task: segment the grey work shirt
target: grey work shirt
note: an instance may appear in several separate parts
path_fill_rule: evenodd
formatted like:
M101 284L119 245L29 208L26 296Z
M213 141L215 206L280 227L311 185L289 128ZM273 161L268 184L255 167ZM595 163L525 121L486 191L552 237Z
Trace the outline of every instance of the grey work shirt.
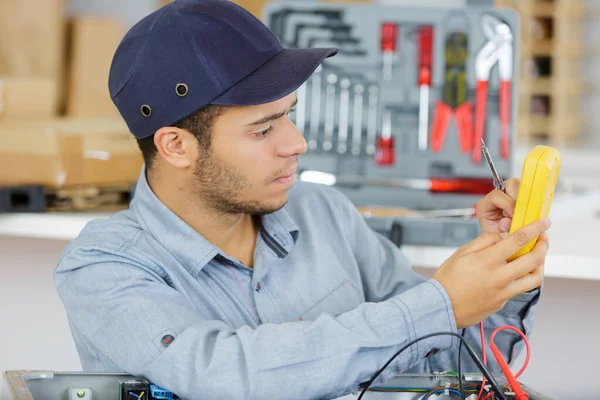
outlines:
M54 272L55 285L64 304L84 371L123 371L146 378L186 399L295 399L334 398L356 390L359 384L368 380L401 346L423 335L439 331L457 332L452 305L445 289L434 279L425 279L412 269L409 261L394 244L368 227L354 205L336 189L316 184L296 183L289 193L289 201L281 210L264 216L255 249L253 270L221 252L171 211L153 193L142 170L131 207L107 219L92 221L65 250ZM458 340L450 336L438 336L418 342L394 360L381 378L405 371L420 372L456 370ZM532 310L541 292L537 290L511 299L501 311L486 320L487 336L498 325L514 325L528 333L532 325ZM500 334L495 341L507 360L511 362L523 346L518 335ZM478 327L471 327L466 336L477 349L479 342ZM478 371L465 353L463 364L465 371Z

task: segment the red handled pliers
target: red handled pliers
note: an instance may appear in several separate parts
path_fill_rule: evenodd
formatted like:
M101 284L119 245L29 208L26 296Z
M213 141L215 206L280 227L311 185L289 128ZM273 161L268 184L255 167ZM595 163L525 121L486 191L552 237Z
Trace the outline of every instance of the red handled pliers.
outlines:
M468 43L467 35L462 32L453 32L448 35L445 45L445 53L446 63L442 99L436 103L435 115L431 131L431 147L433 152L439 152L443 147L451 118L455 117L460 147L462 152L468 153L472 147L473 129L471 104L467 99L466 67L468 52Z
M488 90L488 83L492 67L497 63L500 80L500 107L499 111L501 128L500 148L502 158L507 160L509 153L509 129L511 109L511 83L513 72L513 35L509 25L496 17L489 14L483 14L481 18L481 27L488 41L477 54L475 62L475 72L477 81L476 94L476 109L474 146L472 150L472 159L474 163L479 163L482 156L481 141L484 137L486 109Z

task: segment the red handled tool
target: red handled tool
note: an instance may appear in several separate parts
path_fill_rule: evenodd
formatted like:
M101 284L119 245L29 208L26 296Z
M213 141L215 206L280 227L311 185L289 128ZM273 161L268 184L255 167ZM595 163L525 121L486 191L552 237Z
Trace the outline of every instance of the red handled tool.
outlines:
M428 131L429 109L429 92L431 84L432 45L433 27L429 26L423 26L418 29L419 45L419 73L418 82L420 89L419 112L418 146L421 151L427 150L428 144Z
M391 111L385 110L382 116L382 132L377 141L377 145L375 157L375 163L380 166L390 166L394 165L395 161L394 139L392 135L392 120Z
M511 108L511 88L513 56L513 36L510 27L504 22L489 14L484 14L481 19L481 24L484 35L488 38L488 42L484 45L477 55L475 63L475 70L477 82L476 93L476 112L474 146L472 150L472 159L474 163L480 163L482 155L481 141L484 137L486 109L488 90L488 83L492 67L497 63L500 80L500 107L499 111L501 130L500 150L502 158L507 159L509 155L509 132Z
M390 22L386 22L381 25L381 50L383 58L383 80L389 80L392 78L393 60L394 53L397 49L398 33L398 24Z
M305 170L298 175L301 181L317 183L328 185L361 185L370 186L393 187L417 190L425 190L434 193L447 193L481 195L485 195L494 190L494 183L488 178L459 177L453 178L428 178L379 177L358 175L338 175L321 171L313 170Z
M446 62L442 100L436 103L435 116L430 136L431 136L432 152L440 152L444 144L451 117L455 116L461 152L468 153L472 147L473 132L471 103L467 101L466 65L468 53L468 40L466 34L462 32L454 32L449 34L446 40L445 58Z

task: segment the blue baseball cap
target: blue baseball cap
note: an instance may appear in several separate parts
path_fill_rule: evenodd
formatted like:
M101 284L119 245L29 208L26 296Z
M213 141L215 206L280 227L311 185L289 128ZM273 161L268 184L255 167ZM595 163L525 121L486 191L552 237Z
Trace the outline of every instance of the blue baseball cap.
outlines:
M338 53L335 48L285 49L267 26L245 9L227 0L175 0L142 19L127 32L116 50L109 72L109 90L111 98L134 136L140 139L151 136L161 127L170 126L210 104L240 106L263 104L277 100L293 92L305 82L324 59Z

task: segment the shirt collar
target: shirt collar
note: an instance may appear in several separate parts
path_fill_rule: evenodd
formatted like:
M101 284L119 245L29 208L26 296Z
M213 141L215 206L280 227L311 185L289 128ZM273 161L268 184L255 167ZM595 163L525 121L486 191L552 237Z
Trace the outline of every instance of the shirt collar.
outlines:
M146 179L146 170L144 165L135 188L134 196L130 205L131 210L136 214L141 225L191 273L196 274L218 254L225 256L220 250L168 208L153 192ZM297 240L298 234L298 227L289 214L285 211L285 207L275 212L265 215L262 220L262 227L268 233L284 248L289 252Z

